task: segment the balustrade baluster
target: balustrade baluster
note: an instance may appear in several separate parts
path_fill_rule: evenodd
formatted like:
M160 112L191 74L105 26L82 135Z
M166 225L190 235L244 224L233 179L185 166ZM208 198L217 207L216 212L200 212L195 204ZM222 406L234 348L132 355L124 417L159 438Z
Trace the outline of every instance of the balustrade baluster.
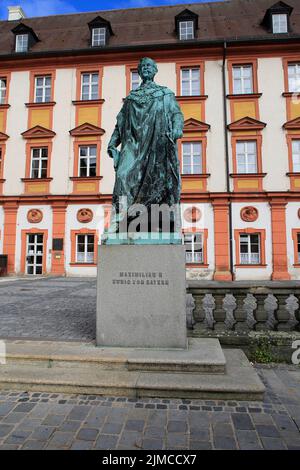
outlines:
M264 331L268 329L267 323L268 319L268 313L265 307L265 300L267 299L268 295L269 294L261 293L253 293L254 296L256 300L257 305L256 308L253 313L254 318L256 322L253 328L257 331Z
M274 315L277 322L276 326L275 324L275 329L278 331L288 331L292 330L292 325L288 323L290 319L290 314L286 307L287 307L286 302L290 294L279 294L275 291L274 295L278 303L277 309L275 310Z
M225 324L226 316L226 312L223 306L224 296L224 294L222 294L214 293L213 295L215 303L215 305L213 309L213 316L214 322L213 329L217 331L223 331L226 329Z
M246 296L245 293L234 293L236 304L233 314L235 320L235 324L233 325L233 329L236 331L240 332L245 331L249 331L249 326L247 323L247 313L245 309L245 300Z

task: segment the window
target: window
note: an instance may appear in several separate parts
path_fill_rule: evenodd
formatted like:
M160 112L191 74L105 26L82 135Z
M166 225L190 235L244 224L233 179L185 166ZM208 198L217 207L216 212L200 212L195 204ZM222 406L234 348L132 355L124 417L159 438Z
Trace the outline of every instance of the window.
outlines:
M29 44L28 38L28 34L18 34L20 35L16 35L16 52L27 52L28 50L28 42Z
M186 263L190 264L195 263L200 264L204 262L203 251L203 234L201 233L184 233L184 241L186 257Z
M272 17L272 30L274 34L279 33L287 33L288 31L288 25L287 14L273 14Z
M299 92L300 94L300 63L297 63L293 64L289 64L288 67L288 78L289 92Z
M237 66L233 66L233 94L248 94L253 93L253 70L252 65L241 65Z
M257 173L257 145L255 141L238 141L236 144L237 166L237 173L245 174L250 173Z
M245 234L241 233L240 236L240 264L260 264L261 260L260 253L260 234Z
M82 177L92 177L96 176L96 163L97 147L95 146L80 146L79 149L79 176Z
M300 265L300 233L297 233L297 256L296 263L299 263Z
M84 73L82 74L81 95L81 99L84 100L91 100L98 99L99 97L99 74L97 73Z
M106 41L106 28L102 27L98 27L100 28L93 28L92 31L92 46L100 46L105 45Z
M182 174L202 174L202 146L201 142L182 142Z
M137 70L131 70L131 74L130 75L131 79L130 88L132 90L134 90L138 88L141 82L141 80Z
M179 36L180 40L183 40L194 39L194 22L192 21L181 21L179 24Z
M31 150L31 164L30 177L35 179L40 178L47 178L48 155L48 148L34 148L32 149Z
M292 154L293 172L300 172L300 140L293 140L292 143Z
M89 234L85 235L77 235L76 238L76 262L79 263L94 263L94 235L90 235Z
M49 102L51 101L51 76L38 76L40 77L35 77L35 101L36 103Z
M0 104L5 104L6 98L7 82L5 78L1 78L0 76Z
M181 95L184 96L191 96L200 95L200 69L199 67L197 68L185 68L181 69Z

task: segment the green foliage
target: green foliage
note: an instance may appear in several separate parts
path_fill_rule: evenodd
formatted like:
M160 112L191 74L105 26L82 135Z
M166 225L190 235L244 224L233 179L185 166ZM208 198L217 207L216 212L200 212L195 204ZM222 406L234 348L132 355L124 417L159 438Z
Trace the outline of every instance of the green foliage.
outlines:
M274 349L270 340L271 339L265 338L260 338L252 344L250 348L250 359L252 362L261 363L267 363L278 362L278 359L274 353Z

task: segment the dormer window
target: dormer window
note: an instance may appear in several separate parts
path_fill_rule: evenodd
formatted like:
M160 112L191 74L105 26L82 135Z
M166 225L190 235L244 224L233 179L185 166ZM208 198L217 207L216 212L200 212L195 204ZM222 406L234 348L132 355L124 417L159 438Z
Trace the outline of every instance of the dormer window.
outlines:
M20 35L16 35L16 52L26 52L28 51L28 47L29 41L28 34L18 34Z
M288 31L288 18L286 14L273 14L272 17L272 29L274 34L283 33L287 33Z
M102 27L100 28L93 28L92 31L92 46L95 47L100 46L104 46L106 43L106 28Z
M102 47L107 45L110 37L113 33L110 22L99 16L98 16L88 24L91 34L90 43L92 47Z
M281 1L279 1L268 9L265 14L265 15L261 24L265 27L268 32L274 34L287 34L290 30L290 18L293 8Z
M194 39L194 25L193 21L183 21L179 23L179 36L180 40L185 40Z
M15 52L17 53L21 53L28 52L32 46L39 41L38 37L37 36L33 30L29 27L22 23L19 23L12 31L15 35Z
M175 31L179 40L193 40L196 36L196 31L198 28L198 15L187 9L182 11L182 12L175 16Z

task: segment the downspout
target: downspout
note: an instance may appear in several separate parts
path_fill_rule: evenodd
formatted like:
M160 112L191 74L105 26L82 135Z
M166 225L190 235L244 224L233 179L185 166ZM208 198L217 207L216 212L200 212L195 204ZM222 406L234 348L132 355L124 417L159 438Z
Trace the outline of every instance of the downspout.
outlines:
M227 123L228 125L227 105L227 101L226 94L227 96L226 83L226 68L227 48L227 44L224 40L223 47L223 65L222 69L223 81L223 98L224 120L224 128L225 150L226 172L226 189L228 194L232 193L231 192L229 171L230 167L229 162L229 153L228 134L228 130ZM229 197L229 234L230 268L230 272L233 280L234 277L233 266L233 240L232 217L232 206L231 197Z

